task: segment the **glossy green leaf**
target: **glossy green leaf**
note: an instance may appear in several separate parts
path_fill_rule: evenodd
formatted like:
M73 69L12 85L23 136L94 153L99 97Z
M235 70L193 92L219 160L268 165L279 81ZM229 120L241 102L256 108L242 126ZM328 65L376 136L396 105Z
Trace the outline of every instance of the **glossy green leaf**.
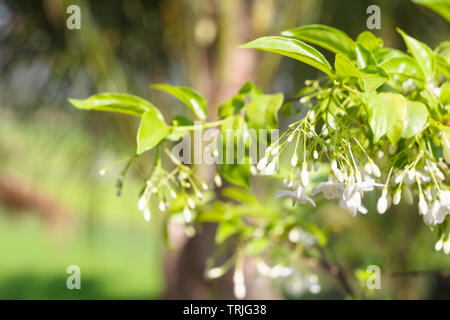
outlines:
M402 133L402 137L407 139L413 137L422 131L426 124L428 116L428 111L426 105L420 102L407 100L407 112L404 123L404 127Z
M443 106L447 106L450 105L450 81L448 81L441 85L440 90L441 88L440 98L440 102Z
M299 40L276 36L269 36L256 39L246 44L238 46L241 48L252 48L284 55L308 64L330 75L333 74L332 68L328 62L320 52L314 48Z
M128 114L136 116L140 116L149 109L156 108L151 103L144 99L130 94L118 93L100 93L83 100L73 99L69 99L69 101L75 108L86 110L93 110L114 112Z
M325 25L313 24L315 25L308 25L284 31L281 33L282 35L292 37L315 44L335 53L340 53L345 55L350 58L354 58L354 49L355 45L353 40L348 35L342 31Z
M437 71L438 73L443 75L448 79L450 79L450 63L441 56L437 54L436 59L436 63Z
M385 61L380 64L380 65L386 72L392 76L400 78L402 80L406 80L410 78L421 80L425 80L423 73L418 65L414 59L408 56L402 57L395 57Z
M369 120L370 126L374 135L374 142L376 142L395 126L398 119L396 110L397 106L401 107L404 103L405 98L401 95L392 93L380 93L369 98Z
M389 99L391 103L391 107L394 113L395 113L394 118L394 123L392 127L386 133L388 138L393 145L396 145L400 139L404 128L405 120L407 116L407 101L402 95L396 94L389 94Z
M158 84L150 86L154 89L163 91L172 95L177 98L190 108L192 109L195 114L200 120L204 120L207 115L207 103L205 98L198 93L191 89L186 87L181 87L164 84Z
M163 117L157 108L153 108L143 113L137 135L137 153L138 155L154 147L160 142L168 135L170 131L170 127L166 125Z
M356 78L361 79L361 74L354 64L345 56L341 54L337 54L335 60L335 68L337 76L341 78L355 77Z
M220 244L222 243L231 236L239 231L239 225L228 222L224 222L220 224L219 224L215 237L215 242L216 244Z
M356 59L358 68L362 69L368 66L372 65L376 65L376 62L374 57L370 50L369 50L361 44L357 42L355 51L356 53Z
M363 31L363 32L359 34L356 40L356 42L362 45L369 50L373 50L377 48L379 48L383 46L383 40L380 38L375 36L372 32L368 31Z
M384 62L393 58L400 57L410 57L409 55L402 51L395 49L383 47L384 48L377 48L372 50L373 55L378 65Z
M254 98L251 102L246 109L247 110L246 117L248 120L248 124L250 128L255 129L274 129L278 127L278 111L283 103L283 96L282 92L277 94L262 94Z
M246 82L241 88L237 94L228 100L220 106L218 111L219 115L222 119L230 116L238 114L245 105L246 103L245 99L249 96L253 98L261 94L261 90L255 86L252 82Z
M434 76L435 72L435 55L431 48L425 44L409 36L401 30L397 29L402 36L409 50L421 69L427 80L428 81L432 80Z
M389 76L381 67L371 65L361 70L361 75L364 86L365 92L366 92L366 96L370 96L376 89L389 80Z

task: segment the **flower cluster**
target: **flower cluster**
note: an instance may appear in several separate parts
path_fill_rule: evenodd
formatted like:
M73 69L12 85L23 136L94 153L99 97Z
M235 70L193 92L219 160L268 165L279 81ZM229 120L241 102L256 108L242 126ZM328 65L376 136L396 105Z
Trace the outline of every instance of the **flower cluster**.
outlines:
M317 205L313 199L321 193L325 199L339 199L339 205L345 209L354 217L359 213L365 214L369 211L363 205L364 194L377 188L381 189L381 194L377 202L377 212L383 214L393 205L398 205L403 198L407 204L413 205L415 196L418 196L418 211L427 225L431 227L443 224L450 212L450 193L447 189L446 182L449 172L442 158L437 157L429 141L416 137L394 145L386 138L376 144L372 142L371 133L360 124L365 121L363 112L352 118L347 115L347 109L360 102L354 101L338 89L321 89L316 94L303 97L300 102L311 101L313 95L318 101L302 119L291 124L278 140L271 144L257 164L257 169L263 174L273 174L279 166L280 155L284 150L294 149L290 158L290 170L283 183L289 190L280 190L275 193L275 197L290 197L294 203ZM310 179L311 171L317 171L322 165L329 166L329 177L327 181L311 184ZM450 146L443 133L439 133L432 143L443 148L444 160L450 161ZM443 241L436 244L436 250L445 247Z

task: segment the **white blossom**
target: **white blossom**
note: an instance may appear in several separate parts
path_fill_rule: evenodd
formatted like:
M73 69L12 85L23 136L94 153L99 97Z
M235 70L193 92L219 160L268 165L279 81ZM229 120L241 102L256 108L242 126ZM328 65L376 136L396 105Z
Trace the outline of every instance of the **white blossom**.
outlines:
M268 158L265 156L259 160L257 164L257 167L258 171L261 171L265 169L267 165L268 162Z
M388 190L384 188L382 194L377 203L377 210L379 214L383 214L386 212L388 205L388 200L387 198Z
M297 154L293 154L293 155L290 161L291 166L293 167L297 166L298 160Z
M147 223L148 222L151 220L151 213L149 209L150 208L145 208L143 212L144 219Z
M303 186L306 188L309 182L309 177L307 169L307 166L306 162L303 162L301 173L300 180Z
M394 195L393 199L393 203L394 205L398 205L400 203L401 197L401 189L399 189Z
M418 203L419 213L422 215L426 215L428 211L428 206L426 201L422 193L421 193L419 197L419 205Z
M322 192L324 197L327 199L334 199L341 198L345 189L345 184L343 183L334 182L329 180L330 181L325 182L321 182L316 185L311 191L311 196L314 196Z
M297 191L285 190L280 190L276 191L275 196L275 198L286 197L291 197L293 200L293 205L297 202L304 204L309 201L315 208L315 203L311 198L307 196L305 192L305 188L303 186L299 185L296 190Z

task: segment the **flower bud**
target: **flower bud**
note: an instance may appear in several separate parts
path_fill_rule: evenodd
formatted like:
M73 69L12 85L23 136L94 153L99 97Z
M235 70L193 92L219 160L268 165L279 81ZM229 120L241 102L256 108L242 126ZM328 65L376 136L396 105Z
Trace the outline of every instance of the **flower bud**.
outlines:
M393 203L394 205L398 205L401 199L401 190L399 189L394 195L393 199Z
M440 240L437 241L434 248L436 250L434 251L439 251L441 250L443 246L443 242L441 238Z
M371 162L371 166L373 175L376 177L381 177L381 173L379 167L373 162Z
M381 197L378 199L377 206L377 210L379 214L383 214L386 212L388 204L387 195L387 188L383 189Z
M298 160L297 154L293 154L293 155L290 161L291 166L293 167L297 166Z
M143 212L144 219L147 223L148 222L151 220L151 213L149 209L150 208L145 208Z
M304 187L308 187L307 186L309 182L309 177L307 169L307 163L305 162L304 161L302 165L301 178L301 182Z
M426 201L422 193L421 193L419 197L419 205L418 203L419 213L422 215L426 215L428 211L428 206Z

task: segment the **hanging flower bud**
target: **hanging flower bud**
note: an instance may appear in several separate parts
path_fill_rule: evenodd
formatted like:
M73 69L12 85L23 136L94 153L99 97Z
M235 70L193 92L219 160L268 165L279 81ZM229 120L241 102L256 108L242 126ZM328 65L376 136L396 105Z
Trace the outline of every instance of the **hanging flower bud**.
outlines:
M192 220L192 214L189 208L187 207L186 206L183 210L183 216L185 220L186 223L190 223Z
M265 156L259 160L257 164L257 167L258 171L261 171L265 169L267 165L268 162L268 158Z
M267 166L264 171L264 174L267 175L271 175L275 172L276 168L276 160L272 160Z
M364 167L365 172L370 175L372 174L372 167L370 163L371 162L367 162Z
M419 205L418 203L419 213L422 215L426 215L428 211L428 206L423 194L421 193L419 197Z
M271 153L271 156L274 156L278 154L279 150L278 146L277 148L276 146L273 150L272 148L270 155Z
M241 266L236 266L236 268L233 277L234 289L234 293L237 299L242 299L245 297L246 293L246 289L244 279L244 275Z
M371 162L371 166L373 175L376 177L381 177L381 173L379 167L373 162Z
M297 154L293 154L293 155L290 161L291 166L293 167L297 166L298 160Z
M317 150L314 150L313 154L313 158L317 160L319 156Z
M393 203L394 205L398 205L401 199L401 189L399 189L399 191L398 189L394 195L393 199Z
M170 194L172 198L176 198L177 196L176 192L172 190L171 189Z
M307 169L307 163L303 161L302 168L300 179L301 182L304 187L308 187L307 186L309 182L309 177Z
M145 208L147 204L147 198L145 194L141 196L138 202L137 207L139 211L143 211Z
M377 210L379 214L383 214L385 213L387 209L388 203L387 195L388 191L386 188L384 188L381 196L378 200L377 205Z
M159 207L158 205L160 211L163 212L166 210L166 203L165 205L164 201L160 201L159 203Z
M292 142L293 138L294 138L294 134L290 134L287 139L288 144L289 143Z
M150 208L145 208L143 212L144 219L147 223L148 222L151 220L151 213L149 209Z
M440 239L436 242L434 249L436 250L434 251L440 251L442 249L443 245L443 241L444 240Z
M188 198L187 201L188 206L192 209L194 209L196 205L194 200L192 198Z
M100 176L105 176L107 172L107 170L108 169L104 168L100 170L99 173Z
M449 254L450 252L450 238L448 238L444 243L443 247L444 251L445 254Z

